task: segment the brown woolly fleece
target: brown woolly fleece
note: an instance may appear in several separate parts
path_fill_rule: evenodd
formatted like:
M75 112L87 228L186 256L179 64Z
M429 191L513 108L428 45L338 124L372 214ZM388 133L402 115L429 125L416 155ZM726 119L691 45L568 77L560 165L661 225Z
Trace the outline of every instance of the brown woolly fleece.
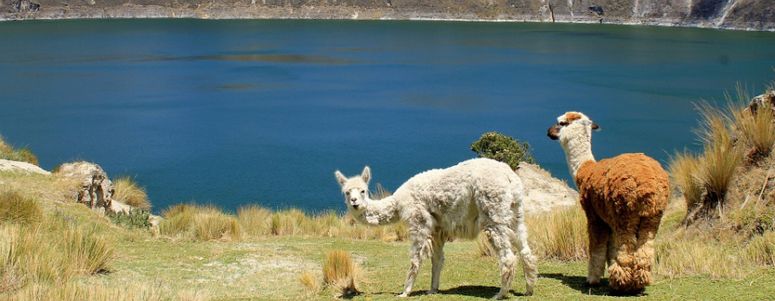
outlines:
M614 292L626 294L639 293L651 282L651 268L654 256L653 242L669 197L669 186L668 175L657 161L641 153L624 154L597 162L589 161L582 164L576 175L576 182L580 195L580 202L587 216L590 241L590 275L597 275L597 279L590 279L590 284L597 284L608 261L609 283Z

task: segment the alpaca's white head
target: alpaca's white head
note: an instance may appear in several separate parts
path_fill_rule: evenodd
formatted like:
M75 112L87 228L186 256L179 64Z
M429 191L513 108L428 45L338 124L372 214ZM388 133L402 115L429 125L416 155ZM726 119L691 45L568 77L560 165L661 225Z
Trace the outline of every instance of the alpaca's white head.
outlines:
M335 176L341 187L345 200L345 202L348 208L356 211L364 209L366 203L369 199L368 183L371 176L370 168L367 165L363 170L360 176L357 176L349 178L345 177L339 170L335 171Z
M579 139L591 140L591 134L592 130L598 130L599 126L583 113L571 111L557 117L557 123L549 128L547 134L550 139L559 141L565 147L571 139Z
M553 141L558 139L566 155L566 158L571 174L575 177L578 170L584 162L591 161L595 161L591 151L591 131L599 129L598 125L581 112L567 112L557 118L557 123L549 128L547 134Z

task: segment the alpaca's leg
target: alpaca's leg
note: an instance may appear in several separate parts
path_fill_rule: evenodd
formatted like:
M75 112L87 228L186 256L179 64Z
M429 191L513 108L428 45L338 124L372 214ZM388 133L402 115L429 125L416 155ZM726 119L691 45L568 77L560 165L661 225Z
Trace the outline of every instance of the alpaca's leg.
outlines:
M438 292L439 287L440 283L440 274L443 267L445 258L443 248L446 241L445 237L438 236L434 236L433 246L432 263L432 273L431 288L428 292L429 294L433 294Z
M634 273L637 264L635 256L638 230L641 218L636 216L632 218L623 217L624 220L620 223L614 231L614 237L617 248L615 258L615 262L608 268L609 274L609 283L614 293L621 294L628 294L637 293L643 289L644 285L638 283L634 278Z
M636 287L642 287L651 284L651 271L654 254L653 244L661 219L661 215L653 217L647 217L641 218L638 231L637 244L635 254L635 269L633 277L633 282L637 283Z
M520 253L523 266L523 270L526 282L526 291L525 295L529 296L533 294L538 275L536 259L531 250L528 243L528 233L526 225L524 223L524 214L518 216L517 220L516 235L517 236L515 240L517 248Z
M591 209L585 210L588 222L589 254L587 283L590 285L599 285L601 279L604 273L609 245L612 239L611 234L611 230Z
M507 295L514 277L514 268L516 257L511 248L511 240L509 237L510 228L501 225L488 227L484 231L493 247L499 256L499 265L501 273L501 288L498 294L494 296L494 299L504 299Z
M410 294L417 275L419 271L423 256L429 252L430 244L430 239L421 239L419 240L414 240L412 244L410 254L410 267L408 272L403 292L398 297L406 297Z

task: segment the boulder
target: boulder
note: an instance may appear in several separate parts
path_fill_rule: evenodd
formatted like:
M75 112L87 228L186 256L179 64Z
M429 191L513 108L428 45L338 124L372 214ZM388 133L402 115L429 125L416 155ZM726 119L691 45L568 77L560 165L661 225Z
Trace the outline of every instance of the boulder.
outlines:
M113 211L112 198L114 190L113 185L105 171L98 164L83 162L66 163L60 166L55 172L56 175L77 180L80 184L76 198L76 202L85 204L94 210L102 212Z
M51 173L39 167L30 163L25 162L0 159L0 171L14 171L37 174L48 175Z
M752 99L748 106L748 109L750 112L755 114L759 108L770 108L771 110L775 110L775 90L769 90L765 93L757 96Z
M566 182L551 176L552 175L537 165L524 162L521 162L515 171L522 181L528 198L524 200L525 210L528 214L533 214L547 212L552 210L556 207L565 207L575 205L578 201L578 192L568 186Z

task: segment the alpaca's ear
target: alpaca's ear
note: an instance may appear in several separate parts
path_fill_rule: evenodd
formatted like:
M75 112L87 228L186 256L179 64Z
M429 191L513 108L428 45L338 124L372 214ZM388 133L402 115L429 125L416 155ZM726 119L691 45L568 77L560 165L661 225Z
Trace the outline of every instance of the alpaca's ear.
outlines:
M335 176L337 180L337 182L341 185L339 186L343 186L347 180L347 178L338 170L335 171Z
M365 166L361 174L361 177L364 182L368 183L371 177L371 175L370 168L367 166Z
M600 129L599 125L593 122L591 126L591 129L594 130L598 130Z

